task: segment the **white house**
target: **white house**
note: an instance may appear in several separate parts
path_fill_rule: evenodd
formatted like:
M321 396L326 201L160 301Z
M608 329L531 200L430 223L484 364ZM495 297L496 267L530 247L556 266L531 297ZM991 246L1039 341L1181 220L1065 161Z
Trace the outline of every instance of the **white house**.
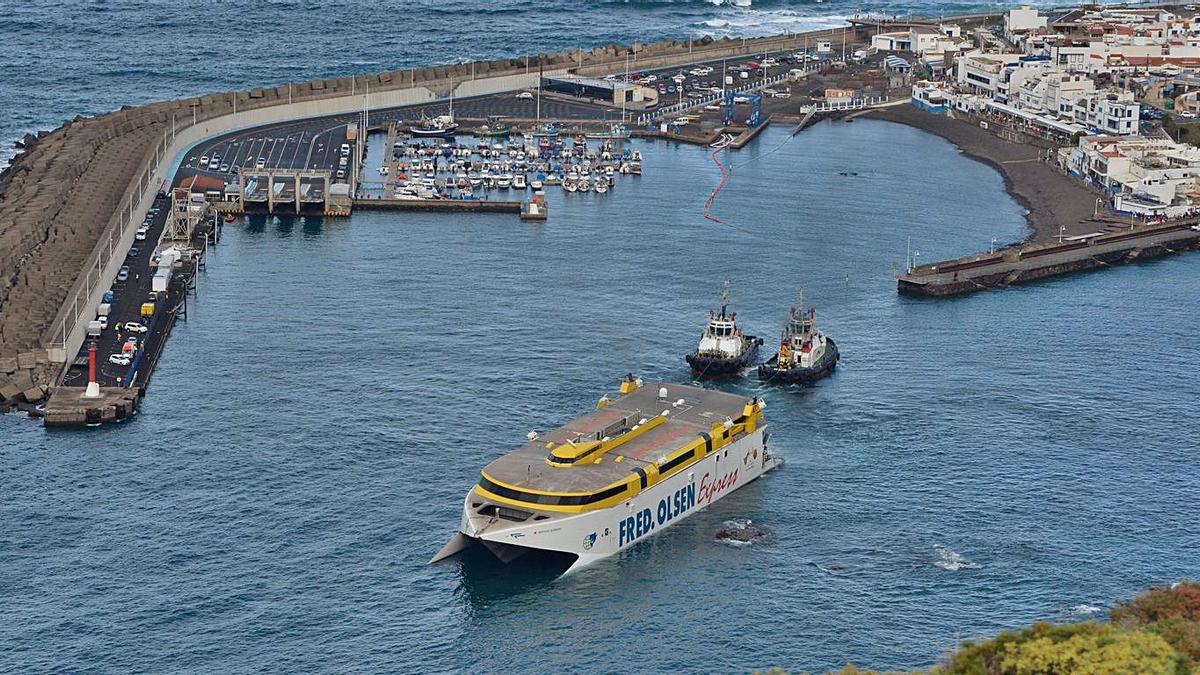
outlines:
M1005 15L1004 22L1004 35L1011 42L1018 43L1024 34L1047 27L1047 18L1039 15L1038 10L1027 6L1023 7L1010 9Z

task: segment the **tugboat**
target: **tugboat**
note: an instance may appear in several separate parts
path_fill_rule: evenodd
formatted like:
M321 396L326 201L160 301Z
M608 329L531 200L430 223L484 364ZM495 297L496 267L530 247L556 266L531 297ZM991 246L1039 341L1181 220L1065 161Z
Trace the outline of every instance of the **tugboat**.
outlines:
M805 307L801 291L799 305L790 310L788 323L784 331L778 353L758 368L759 379L766 382L789 384L810 384L830 374L835 368L840 357L836 344L815 327L815 310Z
M739 375L757 359L758 349L763 342L761 338L745 335L736 322L737 313L727 314L730 283L726 279L723 289L720 314L710 312L709 320L695 352L686 356L687 361L696 377L707 378L719 378Z

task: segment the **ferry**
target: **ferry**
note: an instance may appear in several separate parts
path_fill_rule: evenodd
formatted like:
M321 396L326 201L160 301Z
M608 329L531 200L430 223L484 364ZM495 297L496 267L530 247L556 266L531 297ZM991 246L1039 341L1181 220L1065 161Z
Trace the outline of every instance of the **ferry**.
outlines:
M810 384L832 373L841 357L836 344L815 327L815 310L804 306L803 294L801 292L799 306L791 308L778 353L758 368L759 379L768 382L791 384Z
M730 285L727 279L723 288L720 313L710 311L709 320L701 336L697 350L685 357L695 376L706 378L719 378L739 375L757 360L759 347L764 340L751 335L745 335L736 322L737 313L727 314Z
M543 436L530 431L527 443L485 466L477 484L467 492L458 533L431 559L432 563L480 545L506 564L534 551L558 554L569 573L629 548L732 493L782 463L767 451L767 426L763 400L681 384L646 384L630 375L621 382L619 395L601 397L595 410Z

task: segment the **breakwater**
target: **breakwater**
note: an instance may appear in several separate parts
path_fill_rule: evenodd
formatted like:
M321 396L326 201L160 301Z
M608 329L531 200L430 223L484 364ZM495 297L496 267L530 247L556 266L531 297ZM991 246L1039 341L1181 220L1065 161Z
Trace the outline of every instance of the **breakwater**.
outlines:
M903 293L931 296L947 296L973 292L990 288L1028 282L1064 274L1154 258L1184 250L1200 249L1200 226L1186 223L1169 223L1076 238L1058 243L1029 245L914 267L897 279L898 290Z
M24 138L19 154L0 178L4 201L0 205L0 394L7 401L18 395L33 401L53 387L85 339L86 327L133 239L142 215L168 182L174 160L187 147L216 134L293 119L420 104L445 98L483 95L533 86L541 75L572 73L599 75L634 68L659 67L798 47L816 38L853 39L855 32L832 29L751 39L664 40L653 44L613 45L509 59L445 65L226 92L126 108L98 117L73 119L56 130Z

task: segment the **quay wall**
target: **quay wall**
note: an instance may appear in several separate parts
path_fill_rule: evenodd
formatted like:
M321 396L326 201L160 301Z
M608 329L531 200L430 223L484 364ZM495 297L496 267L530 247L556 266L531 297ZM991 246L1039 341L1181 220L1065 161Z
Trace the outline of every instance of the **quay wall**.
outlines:
M501 60L445 65L226 92L131 107L90 118L78 117L51 131L27 135L20 143L21 152L0 175L0 348L0 397L10 401L18 392L30 400L53 383L82 342L87 322L115 273L155 192L166 183L177 156L190 145L231 130L294 119L348 113L361 109L368 90L372 109L409 105L443 98L453 86L456 96L482 95L532 86L538 76L576 72L593 75L623 71L627 56L639 67L662 67L802 45L805 33L764 38L683 41L669 40L629 47L616 45ZM810 32L808 38L842 35L840 29Z
M1174 223L1165 225L1148 226L1138 230L1113 232L1087 240L1050 244L1037 244L924 265L898 277L897 288L900 293L938 297L953 296L992 288L1030 282L1054 276L1154 258L1182 251L1200 249L1200 234L1187 223Z

